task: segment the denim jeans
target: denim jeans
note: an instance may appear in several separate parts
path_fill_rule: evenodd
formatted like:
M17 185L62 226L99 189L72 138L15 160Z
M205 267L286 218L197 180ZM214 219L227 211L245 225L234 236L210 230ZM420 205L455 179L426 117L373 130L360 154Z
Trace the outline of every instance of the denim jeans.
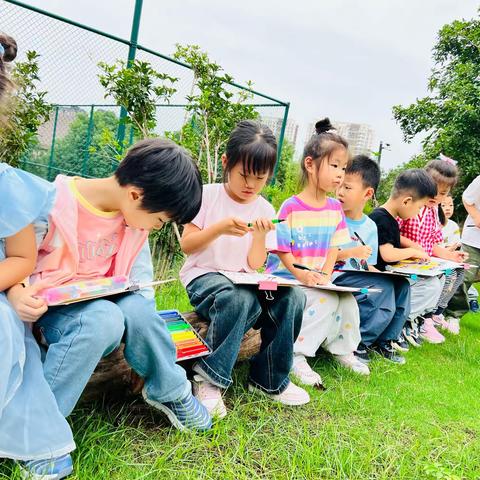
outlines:
M183 369L176 364L176 351L165 323L156 313L154 299L148 299L137 293L130 293L104 299L100 299L64 306L50 308L38 322L41 331L49 347L44 362L44 374L56 398L59 408L63 415L68 416L75 406L100 359L110 353L118 347L123 339L125 343L124 357L134 371L144 378L147 397L159 403L176 400L186 395L191 388Z
M347 272L337 277L333 282L338 285L361 288L379 288L383 292L370 294L358 293L353 294L358 304L360 315L360 331L363 345L369 346L375 344L384 344L392 340L397 339L410 313L410 286L408 280L401 278L389 278L385 275L354 273Z
M195 279L188 284L187 291L191 302L198 313L210 323L206 339L213 352L210 356L200 359L194 369L200 369L206 378L219 387L226 388L232 384L232 370L235 365L243 336L252 327L261 328L261 351L250 360L250 368L249 381L269 393L280 393L288 386L289 380L288 376L292 365L293 345L299 333L305 304L305 296L300 289L281 287L272 293L274 300L267 300L265 292L254 286L236 285L220 273L208 273Z

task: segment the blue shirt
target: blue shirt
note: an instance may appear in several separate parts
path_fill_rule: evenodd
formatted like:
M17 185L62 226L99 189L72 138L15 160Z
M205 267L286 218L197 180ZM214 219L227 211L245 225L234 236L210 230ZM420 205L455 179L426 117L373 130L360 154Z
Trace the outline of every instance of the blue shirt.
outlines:
M347 217L346 218L346 222L349 230L350 238L350 242L342 247L342 249L349 249L363 245L354 233L357 233L364 243L372 248L372 252L366 263L370 265L376 265L377 261L378 245L378 234L376 224L368 216L364 215L360 220L353 220ZM353 258L338 262L334 269L358 270L362 270L360 259Z

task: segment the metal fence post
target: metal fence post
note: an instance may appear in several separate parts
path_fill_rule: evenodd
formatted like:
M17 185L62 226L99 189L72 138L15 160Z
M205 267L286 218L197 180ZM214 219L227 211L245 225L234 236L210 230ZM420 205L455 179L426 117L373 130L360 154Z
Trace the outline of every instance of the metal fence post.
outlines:
M87 132L86 142L83 161L82 164L82 176L85 176L86 174L88 163L90 156L90 147L92 139L92 134L94 126L94 105L91 105L90 112L88 127Z
M275 185L277 175L280 162L285 133L288 117L290 104L288 101L285 105L285 107L282 125L277 148L277 162L276 162L271 182L271 186Z
M59 107L58 104L55 108L55 114L53 127L52 138L50 153L47 172L47 178L50 182L51 180L51 174L52 166L54 159L54 153L56 137L56 133L58 120Z
M136 0L130 40L128 56L127 68L129 68L134 60L135 59L138 42L138 37L142 8L143 4L143 0ZM121 107L118 130L117 131L117 140L120 145L120 147L123 151L123 144L125 137L125 119L127 116L127 112L125 108Z

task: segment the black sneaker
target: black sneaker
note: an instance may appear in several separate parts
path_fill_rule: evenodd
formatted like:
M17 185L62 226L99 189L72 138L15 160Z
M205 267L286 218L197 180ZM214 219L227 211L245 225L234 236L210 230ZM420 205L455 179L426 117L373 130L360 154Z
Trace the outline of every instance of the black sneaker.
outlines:
M480 307L478 301L476 300L471 300L469 303L470 311L474 313L478 313L480 311Z
M371 361L367 347L362 343L360 343L357 349L354 353L355 357L360 361L365 364L367 364Z
M405 338L402 331L397 340L392 340L391 343L392 348L400 352L408 352L409 350L409 344Z
M375 352L382 357L387 360L393 363L400 364L406 364L406 359L402 356L398 355L390 345L386 344L384 345L380 345L375 347Z
M423 342L418 335L418 330L412 326L411 322L408 322L404 328L403 331L403 335L409 344L416 348L421 346Z

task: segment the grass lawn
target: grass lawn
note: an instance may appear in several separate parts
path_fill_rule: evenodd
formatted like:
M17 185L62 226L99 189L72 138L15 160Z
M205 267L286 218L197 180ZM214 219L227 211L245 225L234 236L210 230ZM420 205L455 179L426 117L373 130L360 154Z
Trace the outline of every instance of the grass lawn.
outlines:
M99 405L77 409L71 418L78 449L74 452L75 474L72 479L90 480L97 479L275 479L480 479L480 315L469 314L463 318L460 337L449 335L445 344L438 346L426 345L407 354L407 365L401 366L391 365L379 360L372 363L372 373L369 378L359 377L336 366L327 355L317 358L314 364L328 388L324 392L310 389L311 403L301 408L281 407L248 393L245 388L246 365L240 365L235 372L235 384L225 396L229 415L207 434L186 434L172 430L162 417L139 402L127 405ZM188 310L188 300L178 285L163 289L161 305ZM0 478L20 478L11 462L0 463Z

